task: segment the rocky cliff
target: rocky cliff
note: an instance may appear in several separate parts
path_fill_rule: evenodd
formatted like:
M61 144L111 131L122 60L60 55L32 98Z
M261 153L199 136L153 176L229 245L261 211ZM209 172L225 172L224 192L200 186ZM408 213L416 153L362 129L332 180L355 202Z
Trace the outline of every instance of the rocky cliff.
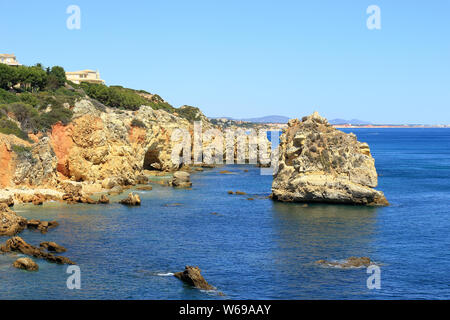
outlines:
M347 134L334 128L316 112L312 115L304 118L300 121L296 119L290 120L280 139L279 154L279 168L272 185L272 196L275 200L291 202L320 202L365 205L389 205L383 193L374 189L378 183L378 178L373 157L371 155L369 146L365 143L359 142L354 134Z

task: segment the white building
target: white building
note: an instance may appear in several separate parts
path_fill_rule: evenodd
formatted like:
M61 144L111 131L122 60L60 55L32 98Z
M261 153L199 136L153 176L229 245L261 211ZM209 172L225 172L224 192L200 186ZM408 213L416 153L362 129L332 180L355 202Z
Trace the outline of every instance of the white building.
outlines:
M100 78L100 75L98 71L88 70L82 70L80 71L70 72L66 72L66 76L67 80L71 81L77 84L79 84L82 82L87 82L92 83L103 84L106 82Z
M15 55L13 54L0 54L0 63L5 64L11 66L19 66L22 64L19 64L17 60Z

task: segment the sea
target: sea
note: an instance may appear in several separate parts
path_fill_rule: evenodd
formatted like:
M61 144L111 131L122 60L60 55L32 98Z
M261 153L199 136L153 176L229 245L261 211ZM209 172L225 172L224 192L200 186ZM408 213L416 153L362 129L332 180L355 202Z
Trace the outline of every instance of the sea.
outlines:
M22 255L0 254L0 299L272 299L450 299L450 129L430 128L395 129L387 128L345 129L355 133L359 140L369 144L379 173L379 189L384 192L391 205L383 208L337 205L277 203L270 199L272 176L261 175L260 168L250 165L231 165L192 174L193 189L175 189L156 184L151 191L130 190L139 194L142 200L142 207L128 207L115 203L100 205L46 203L42 206L16 205L13 210L28 219L57 220L61 225L45 234L29 229L19 234L25 241L36 246L45 241L53 241L67 248L65 255L77 263L78 270L36 259L40 269L37 273L15 269L11 264ZM378 267L379 288L368 285L373 271L362 268L347 269L317 265L316 260L340 261L352 256L369 256ZM186 265L198 266L206 280L217 289L205 292L191 287L172 276L176 272L183 271ZM230 191L245 191L248 195L229 195ZM0 242L5 242L9 237L0 237ZM226 169L232 174L220 174ZM79 281L74 283L75 272Z

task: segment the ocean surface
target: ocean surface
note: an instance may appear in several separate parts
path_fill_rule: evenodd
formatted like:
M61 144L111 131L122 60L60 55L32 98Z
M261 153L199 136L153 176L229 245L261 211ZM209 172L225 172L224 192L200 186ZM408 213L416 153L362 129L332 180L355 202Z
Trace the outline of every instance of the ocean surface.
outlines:
M37 272L26 272L11 267L17 256L0 254L0 299L450 299L450 129L352 129L360 141L369 142L379 175L379 187L392 205L385 208L372 208L338 205L309 205L276 203L265 197L270 194L272 177L260 175L259 168L247 165L226 166L233 174L219 174L223 167L192 174L192 190L176 189L155 185L152 191L138 191L143 201L142 207L130 208L118 204L102 205L68 205L49 203L41 207L27 205L17 206L13 209L25 217L60 221L60 226L44 235L26 229L20 236L37 247L41 241L55 241L69 250L64 254L77 263L81 271L81 290L69 290L66 285L67 267L36 259L41 269ZM366 283L368 276L366 269L345 269L321 267L314 263L318 259L341 260L351 256L368 256L379 264L381 269L381 289L368 290ZM172 276L173 272L182 271L185 265L199 265L204 276L218 290L207 292L191 288ZM228 195L229 190L246 191L248 196ZM0 237L2 243L8 237Z

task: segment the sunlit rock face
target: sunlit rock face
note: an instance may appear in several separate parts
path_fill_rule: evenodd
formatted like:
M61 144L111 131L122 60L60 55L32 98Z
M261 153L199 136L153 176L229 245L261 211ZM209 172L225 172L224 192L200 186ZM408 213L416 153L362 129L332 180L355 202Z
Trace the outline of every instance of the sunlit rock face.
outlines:
M332 127L327 120L316 112L311 115L300 120L294 119L289 122L280 139L279 153L280 157L278 171L274 178L272 186L272 196L274 200L289 202L315 202L369 205L389 205L383 193L374 189L378 183L375 161L371 155L369 146L365 143L359 142L354 134L347 134Z

